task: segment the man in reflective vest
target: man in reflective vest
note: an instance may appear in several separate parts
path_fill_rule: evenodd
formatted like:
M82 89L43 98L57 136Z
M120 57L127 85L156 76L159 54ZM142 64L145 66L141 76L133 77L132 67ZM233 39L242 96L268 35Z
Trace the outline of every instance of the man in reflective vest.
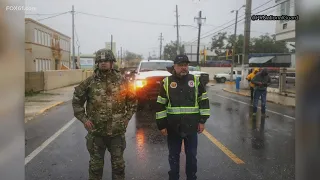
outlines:
M174 69L171 76L165 78L161 84L159 95L157 100L156 115L156 121L158 128L163 135L167 136L169 155L169 161L170 167L169 176L169 180L179 180L180 159L180 155L182 143L182 139L184 142L184 147L186 155L186 168L187 180L196 180L197 178L196 174L197 170L197 161L196 154L197 156L198 137L197 133L202 133L204 129L204 125L209 117L210 115L210 110L208 96L204 86L200 83L199 78L193 75L189 74L188 67L189 61L187 55L180 55L175 58L174 65Z

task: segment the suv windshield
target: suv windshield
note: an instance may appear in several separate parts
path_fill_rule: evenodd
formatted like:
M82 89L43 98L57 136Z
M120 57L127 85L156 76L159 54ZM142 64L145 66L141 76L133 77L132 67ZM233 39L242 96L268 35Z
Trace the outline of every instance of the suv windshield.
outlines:
M173 66L173 62L155 62L149 61L151 62L142 62L140 68L140 72L149 71L160 70L167 71L167 67L169 66Z

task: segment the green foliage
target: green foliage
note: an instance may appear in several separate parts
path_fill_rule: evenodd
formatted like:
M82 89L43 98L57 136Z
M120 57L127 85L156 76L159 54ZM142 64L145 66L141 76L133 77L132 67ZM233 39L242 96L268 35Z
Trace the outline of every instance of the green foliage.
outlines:
M138 60L136 59L141 60L143 59L143 56L129 51L126 51L125 53L124 60L129 61L134 60Z
M171 42L171 43L165 45L163 55L164 55L164 59L169 60L174 60L177 55L177 49L176 42L172 41ZM179 47L180 53L180 54L184 54L185 52L184 45L183 45Z
M289 49L286 47L286 43L283 41L275 41L275 36L271 36L267 34L263 35L260 35L262 36L255 38L251 38L249 46L249 53L288 53ZM212 38L211 49L212 50L218 55L216 56L225 56L226 52L226 49L232 49L235 39L234 35L231 35L227 36L225 31L224 33L220 33ZM241 34L237 36L235 53L238 54L243 52L244 37L243 34Z

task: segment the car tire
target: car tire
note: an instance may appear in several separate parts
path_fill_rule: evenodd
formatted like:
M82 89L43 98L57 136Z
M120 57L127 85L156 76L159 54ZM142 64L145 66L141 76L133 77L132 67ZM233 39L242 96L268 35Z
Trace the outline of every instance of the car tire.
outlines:
M220 79L221 84L222 83L225 83L226 81L226 77L225 79L224 77Z

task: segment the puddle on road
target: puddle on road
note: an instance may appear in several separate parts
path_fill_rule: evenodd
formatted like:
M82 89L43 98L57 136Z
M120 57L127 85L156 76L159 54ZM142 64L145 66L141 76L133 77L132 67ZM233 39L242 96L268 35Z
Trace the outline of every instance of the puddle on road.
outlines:
M221 107L221 103L217 102L210 102L210 104L217 107Z

